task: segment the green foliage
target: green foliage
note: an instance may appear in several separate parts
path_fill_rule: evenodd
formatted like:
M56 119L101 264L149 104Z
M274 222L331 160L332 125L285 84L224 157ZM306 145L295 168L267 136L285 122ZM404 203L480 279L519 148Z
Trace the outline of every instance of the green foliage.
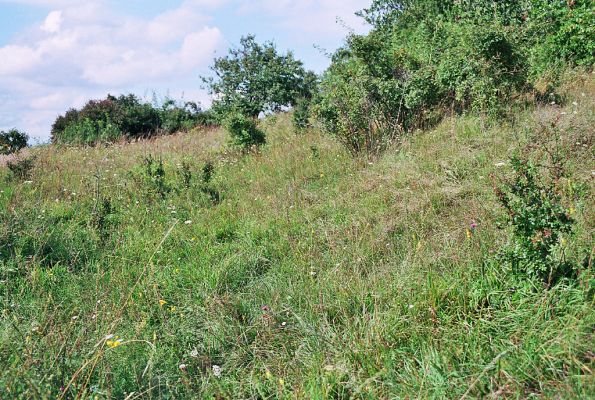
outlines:
M145 175L145 177L149 183L149 192L158 194L161 198L165 198L166 196L172 189L170 185L166 180L166 173L162 159L156 160L153 156L149 155L143 160Z
M237 112L253 118L258 117L260 113L278 112L287 107L294 106L299 98L310 95L311 86L315 79L315 74L305 71L301 61L295 59L292 53L279 54L273 42L257 43L253 34L241 38L240 47L230 49L228 56L215 59L212 69L216 77L204 77L203 80L209 90L216 98L212 108L224 119L228 113Z
M575 205L569 202L575 199L566 195L564 187L573 187L568 179L564 164L567 157L560 149L558 132L551 132L550 128L543 131L537 140L545 150L512 158L511 163L513 171L512 177L496 188L496 193L501 205L506 211L507 223L512 229L510 241L501 252L498 259L504 266L508 266L514 274L523 277L535 278L550 285L565 277L575 277L580 269L582 260L573 259L565 250L565 244L573 238L573 229L576 223L572 215L575 211ZM556 134L555 144L548 143L548 138Z
M25 180L30 178L33 170L35 166L35 156L29 156L31 157L18 158L15 160L7 162L7 167L11 173L12 177L21 180Z
M545 77L558 76L560 66L593 65L594 28L592 6L585 1L561 2L538 1L501 1L375 0L371 6L359 13L374 29L367 35L350 35L346 45L334 55L332 65L323 77L316 113L324 128L337 137L353 152L377 152L406 132L432 125L449 112L478 111L484 113L498 114L517 96L527 91Z
M7 131L0 131L0 155L5 154L3 155L15 153L24 148L27 147L27 142L29 138L27 134L16 129L12 129Z
M204 126L212 124L210 114L201 110L196 103L188 102L181 106L171 99L166 99L161 107L156 107L139 99L132 94L117 97L109 95L103 100L91 100L80 110L72 109L57 118L52 127L52 142L57 143L90 144L101 142L109 142L124 138L131 139L147 137L163 133L169 134L179 131L186 131L196 126Z
M99 142L109 142L117 140L123 137L123 134L116 124L110 120L100 119L96 120L86 117L84 119L80 119L75 122L68 125L66 127L59 135L59 139L55 143L88 144L93 144Z
M264 132L258 128L257 120L254 118L246 116L240 113L235 112L228 115L225 121L224 126L230 135L233 144L248 150L253 147L263 145L266 141Z
M186 132L197 126L209 126L215 124L210 112L203 111L197 103L193 102L187 102L180 104L173 99L167 98L163 103L159 110L161 122L161 129L164 133L169 134L177 132Z
M591 67L595 60L595 15L592 0L576 0L565 2L559 1L533 0L528 16L528 39L530 43L529 55L530 59L530 73L534 81L542 79L556 79L564 68L577 65Z
M560 277L576 271L568 271L569 267L579 267L570 265L564 261L560 243L562 239L571 234L574 221L569 214L569 208L564 206L558 193L552 183L545 183L541 181L541 174L532 162L515 158L511 160L515 175L512 181L497 193L502 205L508 213L509 221L513 231L512 242L503 253L501 260L511 264L514 273L538 279L550 283Z

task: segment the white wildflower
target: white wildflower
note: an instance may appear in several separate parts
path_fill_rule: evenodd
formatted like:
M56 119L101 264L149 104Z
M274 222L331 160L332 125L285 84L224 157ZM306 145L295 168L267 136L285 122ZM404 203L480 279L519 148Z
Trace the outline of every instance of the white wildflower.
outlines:
M221 377L222 371L221 367L217 365L213 365L212 367L213 375L218 378Z

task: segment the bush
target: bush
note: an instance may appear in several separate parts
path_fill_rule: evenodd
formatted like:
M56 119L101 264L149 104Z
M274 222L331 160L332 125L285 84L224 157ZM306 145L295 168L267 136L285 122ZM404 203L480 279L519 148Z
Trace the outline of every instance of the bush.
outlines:
M570 2L555 2L543 0L535 0L529 14L527 39L530 43L528 54L530 69L529 73L531 81L541 95L552 93L559 81L560 76L565 68L576 66L582 66L591 67L595 60L595 13L593 13L592 2L588 0L578 0Z
M57 118L52 127L52 143L90 144L112 141L123 138L131 139L148 137L162 133L172 133L178 131L186 131L195 126L200 125L205 126L213 123L209 113L203 112L197 104L188 102L183 106L178 105L175 101L167 99L159 109L148 103L143 102L134 95L130 94L117 97L109 95L103 100L90 100L81 110L71 109L64 115Z
M414 0L408 1L374 0L371 7L359 13L373 27L368 35L350 35L344 48L338 50L333 57L331 66L324 74L315 112L325 130L339 138L352 152L377 152L406 132L435 123L448 112L463 112L470 110L500 115L513 100L544 78L549 81L556 78L560 66L593 65L595 50L595 23L591 2L584 0L555 2L543 0L503 1L485 0L470 2L454 0ZM547 83L548 90L556 83Z
M32 171L35 165L35 157L25 157L27 158L18 159L14 161L10 161L7 163L7 167L11 173L13 178L21 180L25 180L31 178Z
M575 207L572 203L576 196L585 195L572 189L571 196L565 191L572 186L566 172L564 155L559 147L560 139L558 133L548 129L540 133L539 143L529 146L524 155L514 157L511 161L513 172L511 177L495 188L496 193L500 203L506 211L506 222L512 229L509 243L502 250L498 258L504 267L509 267L514 275L524 277L535 278L550 285L565 277L575 277L581 265L580 255L574 256L565 252L565 245L573 235ZM545 151L533 152L534 147L541 147ZM553 145L547 141L555 135Z
M264 144L266 141L264 132L259 129L255 118L245 116L240 113L232 113L227 118L225 122L225 127L231 136L232 143L245 149Z
M168 98L159 109L161 121L161 128L163 132L169 134L182 131L188 131L196 126L210 126L214 124L214 122L209 112L203 111L197 103L193 102L187 102L182 105L173 100Z
M15 129L12 129L8 131L0 131L0 153L5 155L14 153L19 151L27 146L27 142L29 138L27 134L23 132L19 131Z

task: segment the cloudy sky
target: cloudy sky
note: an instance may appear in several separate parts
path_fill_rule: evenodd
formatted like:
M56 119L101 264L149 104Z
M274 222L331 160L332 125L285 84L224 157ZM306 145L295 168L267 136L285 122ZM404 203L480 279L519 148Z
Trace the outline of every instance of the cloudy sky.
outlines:
M47 141L50 127L56 116L71 107L79 107L89 99L103 97L109 94L133 93L150 100L154 93L201 102L205 106L209 105L208 95L201 88L200 75L205 75L214 57L225 54L228 47L237 43L243 34L254 33L259 41L274 40L281 51L290 49L311 69L320 72L328 65L328 59L314 46L331 51L338 47L349 30L363 32L366 28L354 12L368 6L371 0L70 0L0 0L0 130L14 127L27 132L36 140Z

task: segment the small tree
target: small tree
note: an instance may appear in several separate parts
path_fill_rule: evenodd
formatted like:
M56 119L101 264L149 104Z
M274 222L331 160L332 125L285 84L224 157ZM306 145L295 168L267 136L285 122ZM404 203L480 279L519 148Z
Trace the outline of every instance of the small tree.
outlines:
M257 43L253 34L241 38L240 47L231 49L226 57L217 58L211 68L216 77L202 77L203 81L207 86L211 94L216 98L213 107L220 115L226 115L230 112L239 112L249 117L256 118L262 112L277 112L286 107L294 106L298 98L303 97L307 73L301 61L295 59L292 53L279 54L273 42Z
M5 155L14 153L18 151L27 146L27 142L29 138L27 134L16 129L12 129L6 132L4 131L0 131L0 153Z

